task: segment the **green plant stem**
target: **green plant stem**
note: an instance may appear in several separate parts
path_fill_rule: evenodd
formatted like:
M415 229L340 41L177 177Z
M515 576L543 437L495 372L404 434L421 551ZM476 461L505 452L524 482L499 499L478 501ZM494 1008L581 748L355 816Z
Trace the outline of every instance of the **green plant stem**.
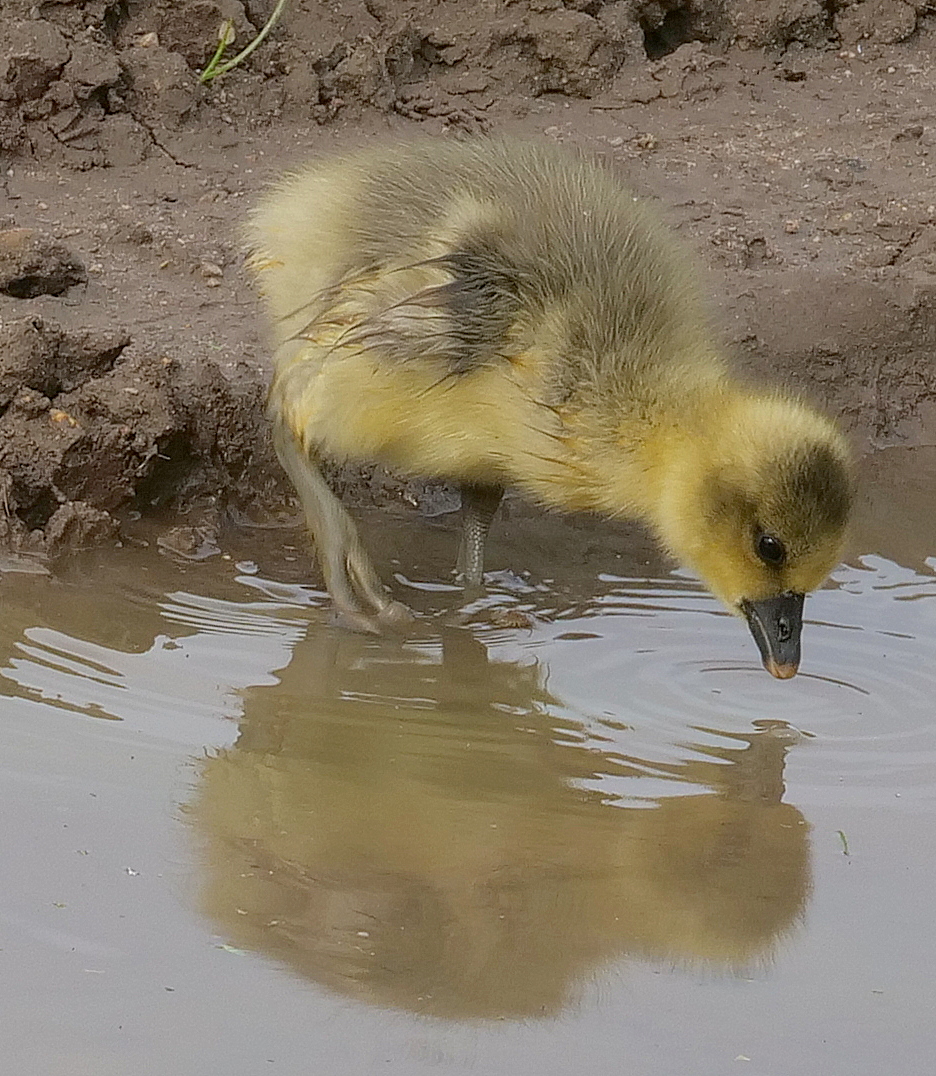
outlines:
M288 0L279 0L267 21L254 39L250 41L244 49L230 60L216 67L214 66L226 46L223 40L215 54L200 76L200 82L207 82L227 72L247 58L264 40L278 19Z
M230 24L226 21L222 27L222 31L217 48L210 60L198 78L202 82L208 81L216 75L216 68L228 44L226 27Z

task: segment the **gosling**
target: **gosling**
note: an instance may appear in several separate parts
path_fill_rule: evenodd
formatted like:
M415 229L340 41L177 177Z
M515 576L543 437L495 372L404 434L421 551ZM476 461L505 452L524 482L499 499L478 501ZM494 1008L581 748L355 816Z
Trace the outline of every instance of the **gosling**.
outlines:
M483 138L470 142L425 142L372 149L293 173L267 196L250 222L251 265L261 278L279 344L268 404L278 455L299 494L331 597L343 620L363 630L378 630L405 620L409 611L389 597L364 549L352 520L321 476L322 460L378 462L402 474L456 482L463 496L463 531L459 563L467 587L481 585L485 536L506 486L544 507L643 519L670 553L692 567L730 611L746 618L768 672L784 680L798 671L804 595L820 585L839 559L852 497L846 444L830 420L777 391L754 392L732 379L707 323L685 255L607 167L549 144Z

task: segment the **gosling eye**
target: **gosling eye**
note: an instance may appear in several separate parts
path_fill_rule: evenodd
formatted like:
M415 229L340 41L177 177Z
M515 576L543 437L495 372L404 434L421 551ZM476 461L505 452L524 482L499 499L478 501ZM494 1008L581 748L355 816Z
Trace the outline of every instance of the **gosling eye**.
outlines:
M760 534L756 541L756 554L766 564L773 566L779 566L783 564L786 558L786 548L781 540L769 534Z

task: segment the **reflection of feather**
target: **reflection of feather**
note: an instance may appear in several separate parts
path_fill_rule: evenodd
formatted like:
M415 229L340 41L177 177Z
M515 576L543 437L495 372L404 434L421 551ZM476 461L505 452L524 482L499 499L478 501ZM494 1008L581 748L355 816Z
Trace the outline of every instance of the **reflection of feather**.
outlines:
M440 665L411 650L408 660L344 635L330 651L320 635L301 642L278 685L248 690L237 747L205 760L190 815L204 851L202 905L232 945L259 950L337 992L377 1004L450 1018L537 1018L553 1016L572 1003L600 969L616 961L645 960L741 975L770 960L778 940L797 927L809 890L808 828L797 808L781 802L786 742L770 734L719 735L721 746L686 745L683 761L665 763L618 754L588 738L545 687L543 667L492 661L471 632L448 631ZM659 786L661 778L671 783L672 795L630 809L580 785L598 773Z

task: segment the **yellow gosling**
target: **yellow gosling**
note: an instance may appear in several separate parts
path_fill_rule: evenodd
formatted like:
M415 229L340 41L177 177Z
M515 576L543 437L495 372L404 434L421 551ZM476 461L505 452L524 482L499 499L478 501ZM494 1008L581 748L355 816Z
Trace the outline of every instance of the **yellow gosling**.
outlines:
M404 474L458 482L462 489L465 525L459 562L468 586L480 585L486 532L505 488L512 487L544 507L643 519L673 555L692 566L731 611L746 617L769 672L786 679L798 670L803 596L821 584L840 556L851 499L848 452L834 424L790 396L748 389L733 379L714 342L684 254L606 167L556 146L504 139L420 143L362 151L288 176L262 203L249 225L252 256L276 328L277 356L269 403L278 453L300 496L332 599L347 622L371 631L407 616L381 585L349 516L321 477L319 461L374 461Z

